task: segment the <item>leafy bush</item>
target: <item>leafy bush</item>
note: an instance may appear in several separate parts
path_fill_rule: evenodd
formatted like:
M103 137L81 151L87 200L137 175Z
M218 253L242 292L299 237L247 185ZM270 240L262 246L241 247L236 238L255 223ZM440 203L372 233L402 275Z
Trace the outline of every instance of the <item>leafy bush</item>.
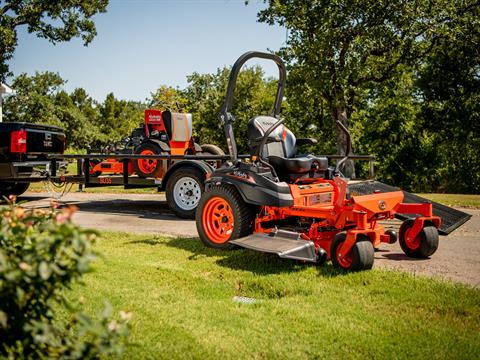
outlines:
M90 270L90 264L97 257L92 248L92 243L96 235L94 231L82 229L71 223L70 218L76 208L68 207L58 212L53 205L49 211L39 209L27 210L15 204L14 197L10 203L0 209L0 357L17 358L98 358L101 354L120 356L123 350L123 343L128 330L127 322L130 315L124 312L120 312L120 320L111 319L111 308L108 303L98 319L92 319L78 309L78 305L68 302L64 293L86 273ZM73 314L68 322L58 320L58 310L65 307Z

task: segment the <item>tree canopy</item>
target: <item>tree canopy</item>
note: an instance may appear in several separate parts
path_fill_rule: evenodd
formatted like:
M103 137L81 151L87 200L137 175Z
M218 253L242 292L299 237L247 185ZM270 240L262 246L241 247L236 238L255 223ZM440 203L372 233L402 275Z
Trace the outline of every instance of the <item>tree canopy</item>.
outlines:
M48 0L2 0L0 4L0 81L4 81L6 76L10 75L8 62L12 57L17 45L17 32L19 27L26 26L29 33L35 33L38 37L47 39L54 44L59 42L68 41L76 37L80 37L86 46L92 41L96 34L96 29L92 17L98 13L105 12L109 0L58 0L54 1Z
M409 1L336 1L277 0L269 2L267 8L259 14L259 20L287 26L289 34L286 45L278 52L287 62L288 75L282 114L288 127L299 137L316 137L320 142L304 150L319 154L342 153L344 140L335 130L333 119L348 123L354 139L355 153L375 155L377 162L377 179L413 191L480 192L480 4L471 0ZM218 120L218 113L224 99L230 68L224 67L211 74L191 73L185 89L162 85L144 102L120 100L111 92L102 102L92 99L86 90L79 88L70 93L64 90L65 81L56 73L38 73L32 76L21 74L12 83L18 95L5 100L5 121L43 122L62 126L66 130L70 148L83 149L87 146L104 145L128 135L143 119L143 110L148 107L186 111L193 113L194 138L199 143L214 143L226 149L223 130ZM268 114L274 102L276 80L265 76L260 67L247 67L239 74L232 112L236 118L234 126L240 152L247 152L246 122L256 115ZM356 170L360 176L365 169L357 165Z
M22 121L34 123L44 123L59 126L65 129L67 135L68 147L76 149L84 149L89 146L98 147L118 140L129 135L131 130L143 121L143 114L146 104L134 101L118 100L113 93L108 94L103 102L93 100L83 88L77 88L71 94L62 89L66 82L58 73L44 72L29 76L25 74L21 74L13 80L13 86L16 90L16 96L7 98L4 104L4 121Z
M357 104L370 95L369 90L393 78L408 66L416 68L422 65L426 56L445 38L453 31L451 24L466 16L478 12L478 4L473 1L463 1L443 0L433 2L428 0L409 1L397 0L336 0L332 1L290 0L268 0L268 7L258 14L259 21L284 26L289 30L286 44L279 52L289 65L289 83L300 82L305 91L310 92L321 98L328 113L334 121L338 120L347 126ZM344 152L346 140L342 133L337 131L337 151L340 155ZM306 114L314 125L318 125L311 114Z

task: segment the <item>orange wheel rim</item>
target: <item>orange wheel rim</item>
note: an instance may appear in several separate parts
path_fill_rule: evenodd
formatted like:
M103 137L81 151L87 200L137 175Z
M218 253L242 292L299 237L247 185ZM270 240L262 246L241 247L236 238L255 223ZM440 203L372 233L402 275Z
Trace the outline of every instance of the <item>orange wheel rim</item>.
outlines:
M207 201L203 210L202 218L202 222L205 233L212 243L222 244L228 241L233 231L234 223L234 218L232 209L228 202L222 198L218 197L213 197Z
M157 164L157 160L149 159L139 159L137 163L139 168L143 173L148 174L152 173L155 171ZM140 155L155 155L155 153L151 150L146 150L148 149L140 151Z
M353 259L352 260L351 249L344 257L340 258L340 251L343 245L343 243L341 243L337 246L336 251L336 259L339 264L344 268L347 269L351 267Z
M409 237L410 231L411 233L411 228L408 228L405 232L404 238L406 244L409 249L414 250L420 247L420 234L416 237L412 239L412 238Z

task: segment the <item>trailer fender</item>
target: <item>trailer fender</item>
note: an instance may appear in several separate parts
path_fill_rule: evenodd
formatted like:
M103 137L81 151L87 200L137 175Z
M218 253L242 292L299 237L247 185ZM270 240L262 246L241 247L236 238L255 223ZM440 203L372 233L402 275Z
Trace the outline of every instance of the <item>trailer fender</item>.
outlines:
M180 160L182 161L175 162L168 170L162 180L160 188L161 191L164 191L169 179L173 173L177 170L181 168L190 167L200 170L203 174L212 173L214 170L214 168L204 161L198 160Z
M199 143L194 143L195 152L199 152L200 153L202 152L202 148L201 145L197 144Z
M149 139L145 142L151 142L157 145L161 148L161 150L166 152L170 152L170 148L168 144L165 142L161 141L157 139Z

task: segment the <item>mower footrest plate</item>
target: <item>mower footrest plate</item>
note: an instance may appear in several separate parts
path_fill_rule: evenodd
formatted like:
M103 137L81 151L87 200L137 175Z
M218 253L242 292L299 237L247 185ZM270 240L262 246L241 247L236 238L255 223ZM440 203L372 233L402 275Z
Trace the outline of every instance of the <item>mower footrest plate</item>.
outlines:
M253 234L239 239L231 240L230 243L252 250L276 254L283 258L287 258L312 262L316 262L316 253L314 243L311 241L301 240L296 240L279 236L272 236L268 234Z

